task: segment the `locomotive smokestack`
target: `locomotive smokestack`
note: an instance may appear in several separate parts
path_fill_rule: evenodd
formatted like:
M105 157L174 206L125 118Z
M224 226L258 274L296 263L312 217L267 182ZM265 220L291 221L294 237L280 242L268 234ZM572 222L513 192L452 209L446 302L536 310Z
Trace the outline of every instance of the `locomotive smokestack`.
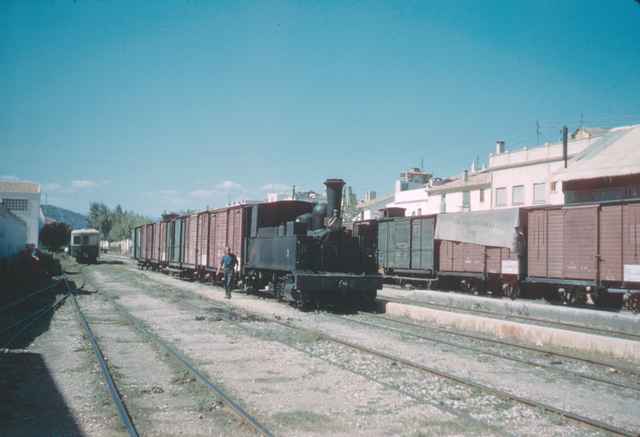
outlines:
M336 217L341 217L342 190L345 183L342 179L328 179L323 183L326 185L327 207L327 216L332 217L334 214L334 210Z

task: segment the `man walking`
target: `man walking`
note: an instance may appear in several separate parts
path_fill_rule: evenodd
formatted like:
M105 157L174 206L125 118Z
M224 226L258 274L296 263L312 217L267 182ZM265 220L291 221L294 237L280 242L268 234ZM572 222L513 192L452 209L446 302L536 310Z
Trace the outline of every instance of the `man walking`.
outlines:
M237 259L235 255L231 253L231 249L228 247L226 247L226 253L223 257L221 261L220 268L223 269L224 277L224 283L226 296L227 300L231 298L231 292L233 279L234 269L237 264Z

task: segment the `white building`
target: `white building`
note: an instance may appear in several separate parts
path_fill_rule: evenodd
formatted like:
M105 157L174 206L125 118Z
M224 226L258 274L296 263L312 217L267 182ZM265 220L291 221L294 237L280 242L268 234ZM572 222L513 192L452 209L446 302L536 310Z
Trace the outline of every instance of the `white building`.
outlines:
M461 175L443 180L431 178L424 184L403 184L403 178L396 182L396 190L393 201L388 206L406 208L405 215L423 215L454 212L472 211L519 206L527 206L547 204L564 204L564 196L560 180L554 180L553 175L564 168L563 143L550 143L530 148L525 147L519 150L507 150L504 141L497 141L495 153L489 154L488 167L480 169L476 168L475 161L470 170L465 170ZM607 142L610 135L614 135L615 129L578 129L568 141L568 162L571 166L571 159L596 142Z
M0 200L4 207L20 218L25 222L27 229L27 244L38 246L39 234L40 204L41 191L39 185L34 183L21 181L0 181Z
M26 225L23 220L18 217L0 204L0 259L11 257L17 254L25 247L27 239Z

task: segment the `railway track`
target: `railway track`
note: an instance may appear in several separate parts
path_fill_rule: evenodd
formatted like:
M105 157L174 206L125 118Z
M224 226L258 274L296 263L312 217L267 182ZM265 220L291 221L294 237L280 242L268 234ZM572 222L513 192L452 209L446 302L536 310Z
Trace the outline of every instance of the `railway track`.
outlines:
M267 437L273 437L272 433L237 402L214 383L202 372L184 355L167 342L159 337L133 316L106 293L100 294L106 297L120 315L140 334L154 343L172 357L198 381L205 386L239 418L241 422L247 425L258 434ZM110 373L108 367L87 320L82 311L73 293L65 279L65 285L72 299L84 330L92 345L98 360L105 380L121 421L131 436L138 436L137 431Z
M577 378L640 392L640 386L634 386L587 374L560 368L500 353L441 339L431 336L400 329L387 325L375 323L343 316L339 319L383 330L390 330L399 334L429 341L433 343L442 344L514 362L544 369L559 373L565 373ZM499 340L487 339L481 337L458 333L443 329L427 327L385 316L376 315L371 317L400 325L408 326L415 329L437 331L450 335L482 341L487 343L513 347L524 350L538 352L543 354L575 360L612 369L612 365L608 363L602 363L590 360L530 347L523 346ZM640 379L640 374L629 369L619 367L614 369Z
M511 321L522 321L531 324L566 329L603 336L615 337L637 341L640 341L640 334L636 334L627 332L591 327L577 324L519 315L507 315L501 314L491 311L468 308L459 308L432 302L398 298L385 297L378 300L396 303L445 310L450 312L453 311L468 314L486 316L496 319Z
M294 329L299 330L326 340L372 355L382 358L453 381L460 384L492 394L500 398L507 399L532 407L541 409L592 427L604 431L617 435L631 437L637 437L639 433L623 429L589 417L556 407L546 403L519 396L504 390L474 381L469 378L460 377L452 373L421 364L398 356L349 341L327 334L321 331L294 326L286 322L275 320L272 322Z
M314 337L347 347L360 352L367 354L437 376L461 385L504 399L549 412L563 418L567 418L600 431L604 431L612 434L631 437L637 437L637 432L624 429L604 422L600 420L589 417L533 399L517 395L508 391L475 381L470 378L462 377L446 371L429 366L383 351L375 349L330 335L322 331L297 326L289 322L275 319L267 318L260 314L242 309L241 312L265 322L270 322L305 334ZM208 304L218 310L225 311L231 314L237 314L237 309L225 303L213 303L209 300ZM201 308L187 302L180 303L201 312Z
M67 293L70 297L73 303L81 325L86 335L90 342L99 364L102 374L119 417L128 434L133 437L140 436L132 420L125 404L117 388L111 373L95 336L75 296L74 292L69 285L65 277L63 280L65 289Z

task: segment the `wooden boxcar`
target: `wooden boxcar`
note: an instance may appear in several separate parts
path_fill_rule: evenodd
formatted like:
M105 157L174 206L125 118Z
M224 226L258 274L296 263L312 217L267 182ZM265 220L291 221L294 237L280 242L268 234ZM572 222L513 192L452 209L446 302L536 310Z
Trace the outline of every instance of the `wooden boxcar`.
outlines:
M640 203L621 202L616 203L575 206L537 208L528 211L528 237L527 264L528 272L527 283L539 286L545 286L548 292L557 293L567 302L584 302L589 295L596 301L619 300L621 295L640 288Z
M434 236L436 216L416 216L414 217L394 217L379 219L377 229L378 235L377 246L379 267L383 270L386 276L409 277L415 278L419 276L433 277L435 275L436 259Z

